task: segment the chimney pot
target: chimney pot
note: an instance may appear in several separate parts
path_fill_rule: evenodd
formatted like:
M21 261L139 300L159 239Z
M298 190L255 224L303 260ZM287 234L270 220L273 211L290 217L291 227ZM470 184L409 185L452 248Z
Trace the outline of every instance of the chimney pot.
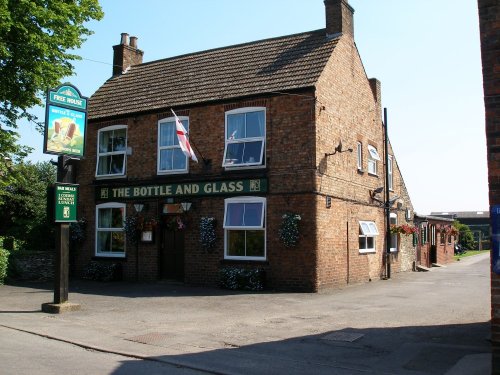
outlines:
M133 48L137 48L137 40L138 38L134 36L131 36L130 39L130 46Z
M326 17L326 32L327 36L349 35L350 37L354 37L354 30L353 17L354 9L348 4L348 0L324 0Z
M121 44L113 46L113 76L117 76L122 74L130 67L136 65L141 64L143 60L143 56L144 52L138 49L137 48L137 37L130 37L130 45L129 42L129 34L125 33L121 33Z
M129 43L129 34L127 33L121 33L121 40L120 44L124 45L128 45Z

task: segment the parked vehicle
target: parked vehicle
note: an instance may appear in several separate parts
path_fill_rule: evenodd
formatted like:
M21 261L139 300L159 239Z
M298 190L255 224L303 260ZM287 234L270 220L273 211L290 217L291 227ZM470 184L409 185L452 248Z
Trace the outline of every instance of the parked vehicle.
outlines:
M459 255L465 253L466 251L459 243L455 243L454 248L454 254Z

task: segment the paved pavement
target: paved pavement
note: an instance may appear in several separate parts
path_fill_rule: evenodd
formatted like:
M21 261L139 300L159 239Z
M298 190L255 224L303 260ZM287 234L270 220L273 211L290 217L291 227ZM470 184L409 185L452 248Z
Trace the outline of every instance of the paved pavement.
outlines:
M129 373L140 359L167 363L190 369L219 374L434 374L459 375L487 374L491 372L491 358L489 341L490 297L489 258L487 254L463 259L444 268L433 268L431 272L397 274L390 280L373 282L318 294L292 293L237 293L216 289L198 288L169 283L140 284L126 283L99 283L76 281L70 283L70 302L82 304L81 311L52 316L41 312L41 304L52 300L52 286L48 284L28 284L0 286L0 327L25 332L94 350L123 355L130 358L111 374Z

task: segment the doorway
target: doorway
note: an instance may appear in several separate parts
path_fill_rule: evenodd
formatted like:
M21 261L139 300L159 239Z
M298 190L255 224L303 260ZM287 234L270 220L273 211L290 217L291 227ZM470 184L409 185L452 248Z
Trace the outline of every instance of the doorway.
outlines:
M162 235L160 247L160 278L180 281L184 281L184 246L185 241L184 236L184 231L179 231L173 230L164 226L162 229Z

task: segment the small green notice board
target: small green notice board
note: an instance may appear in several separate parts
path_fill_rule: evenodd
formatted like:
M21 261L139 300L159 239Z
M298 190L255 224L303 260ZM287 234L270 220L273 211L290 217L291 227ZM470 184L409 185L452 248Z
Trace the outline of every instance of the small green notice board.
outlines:
M59 223L70 222L77 222L77 217L78 185L72 184L65 184L55 183L55 222L61 222Z

